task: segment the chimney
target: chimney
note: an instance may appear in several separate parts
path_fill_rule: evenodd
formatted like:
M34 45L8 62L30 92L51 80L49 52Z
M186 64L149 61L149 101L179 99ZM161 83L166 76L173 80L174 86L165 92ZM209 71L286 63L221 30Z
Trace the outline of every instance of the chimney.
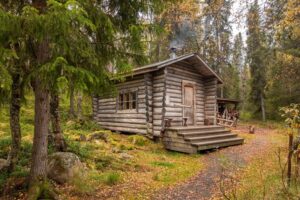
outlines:
M176 58L176 54L177 48L175 47L171 47L170 49L170 53L169 56L170 54L170 59L175 59Z

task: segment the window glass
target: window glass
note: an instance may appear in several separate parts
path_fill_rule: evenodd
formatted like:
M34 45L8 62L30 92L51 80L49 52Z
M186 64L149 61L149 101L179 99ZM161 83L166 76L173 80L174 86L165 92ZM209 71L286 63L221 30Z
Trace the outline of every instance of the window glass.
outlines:
M123 95L121 92L119 95L119 104L118 108L119 110L123 110Z
M129 99L129 93L124 93L124 107L125 111L127 109L129 109L129 102L130 104Z
M132 101L132 109L136 109L136 100L137 92L133 92L131 93Z
M119 96L118 101L119 99L118 105L119 105L118 109L121 110L136 109L137 107L137 93L136 91L134 92L124 92L119 94Z

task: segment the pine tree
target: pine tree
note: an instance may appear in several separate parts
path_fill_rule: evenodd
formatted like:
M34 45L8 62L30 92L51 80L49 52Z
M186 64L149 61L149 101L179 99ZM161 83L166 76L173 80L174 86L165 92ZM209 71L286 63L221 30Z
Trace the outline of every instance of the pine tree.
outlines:
M233 79L236 79L235 83L235 87L232 91L234 92L232 96L235 98L244 100L246 96L246 89L245 87L246 83L245 81L246 77L244 77L244 71L246 70L244 65L243 50L244 49L243 44L242 35L243 34L239 33L235 36L232 51L232 56L231 60L233 68L234 68L233 77L236 77ZM244 102L241 104L244 105Z
M250 85L251 85L250 99L254 107L255 113L260 113L263 121L266 119L265 112L265 96L266 76L266 72L264 60L263 60L265 52L263 35L261 31L261 26L260 11L259 6L257 0L251 4L247 16L247 29L248 27L247 34L248 34L247 41L247 61L250 67L251 81Z

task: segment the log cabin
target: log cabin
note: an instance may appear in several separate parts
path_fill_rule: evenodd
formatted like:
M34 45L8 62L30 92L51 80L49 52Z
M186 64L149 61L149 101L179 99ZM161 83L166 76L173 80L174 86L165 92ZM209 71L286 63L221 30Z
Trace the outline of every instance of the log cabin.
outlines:
M243 139L232 133L224 127L217 125L217 85L223 83L222 79L195 53L172 58L145 66L134 69L132 73L126 77L124 82L117 83L117 94L113 96L103 96L93 97L93 119L104 128L114 131L134 133L144 135L151 138L161 138L166 149L188 153L195 153L199 151L233 145L243 144Z

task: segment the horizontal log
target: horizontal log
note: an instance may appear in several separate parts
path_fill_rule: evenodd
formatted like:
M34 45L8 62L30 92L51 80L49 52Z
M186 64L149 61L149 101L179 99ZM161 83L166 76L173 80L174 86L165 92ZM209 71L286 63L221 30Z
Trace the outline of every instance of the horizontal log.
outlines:
M131 123L142 124L146 123L146 119L141 119L129 118L131 119L127 118L129 119L123 118L102 118L96 117L98 118L98 122L118 122L122 123L124 122Z
M133 128L140 129L147 129L147 124L138 124L122 122L98 122L98 124L100 124L102 126L106 126L121 127ZM153 126L148 127L150 128Z

